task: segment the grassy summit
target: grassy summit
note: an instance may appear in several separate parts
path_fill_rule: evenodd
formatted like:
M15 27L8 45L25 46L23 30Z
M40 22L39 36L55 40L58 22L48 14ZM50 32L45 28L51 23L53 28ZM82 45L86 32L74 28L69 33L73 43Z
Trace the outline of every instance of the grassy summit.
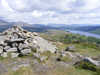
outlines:
M58 49L58 50L57 54L53 53L50 53L49 51L41 53L39 53L38 57L43 57L42 59L35 57L31 53L29 56L19 57L14 59L7 57L9 58L3 59L5 58L0 58L1 61L0 62L2 66L3 70L1 70L0 75L31 75L62 75L93 75L99 75L99 69L94 65L87 63L81 62L83 63L78 64L77 66L73 64L75 62L81 59L78 59L76 55L80 54L80 55L84 56L88 56L98 60L100 60L99 58L100 52L100 44L99 39L93 38L91 37L81 36L77 34L72 34L68 32L61 31L55 30L49 30L48 32L38 33L40 36L41 37L47 40L52 42L52 44L56 45ZM63 54L63 53L67 47L71 47L72 51L71 52L67 52L67 54ZM92 66L93 69L95 69L95 71L89 70ZM46 59L45 60L41 62L41 60L45 58L46 56ZM75 57L71 57L70 53L74 56ZM85 66L87 69L82 68ZM73 51L74 49L75 47L75 51ZM60 54L61 52L62 54L62 55ZM37 56L36 53L35 56ZM47 46L46 44L45 46Z

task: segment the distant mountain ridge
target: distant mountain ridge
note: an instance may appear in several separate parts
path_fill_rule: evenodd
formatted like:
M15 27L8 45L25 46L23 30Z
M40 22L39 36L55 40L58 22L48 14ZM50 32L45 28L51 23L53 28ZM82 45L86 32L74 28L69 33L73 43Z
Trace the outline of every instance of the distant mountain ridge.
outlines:
M26 29L30 31L41 32L43 32L51 29L62 30L68 30L66 29L73 30L77 30L81 31L90 32L98 34L100 34L100 25L99 24L95 25L91 25L85 24L86 25L72 24L69 25L65 24L51 24L53 23L49 24L30 24L23 22L8 22L1 19L0 20L0 32L2 32L4 30L9 29L7 28L14 26L12 25L17 25L21 26Z
M73 28L74 27L70 28L69 29L81 31L93 33L98 34L100 34L100 26L83 26L79 27Z

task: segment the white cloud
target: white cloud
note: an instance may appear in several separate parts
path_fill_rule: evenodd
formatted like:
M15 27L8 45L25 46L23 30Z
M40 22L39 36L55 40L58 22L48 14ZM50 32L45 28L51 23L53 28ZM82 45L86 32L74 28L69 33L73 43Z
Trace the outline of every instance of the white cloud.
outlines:
M8 11L13 11L9 6L7 2L4 0L2 0L1 3L5 9L10 10Z
M53 23L64 24L62 23L69 24L73 24L73 23L77 24L81 23L79 24L86 23L99 23L100 17L100 10L99 12L100 8L100 0L12 0L14 1L10 0L0 0L0 17L4 17L5 20L12 21L22 21L30 23Z
M34 12L33 10L32 16L37 18L42 16L44 14L40 12L39 13L36 9Z

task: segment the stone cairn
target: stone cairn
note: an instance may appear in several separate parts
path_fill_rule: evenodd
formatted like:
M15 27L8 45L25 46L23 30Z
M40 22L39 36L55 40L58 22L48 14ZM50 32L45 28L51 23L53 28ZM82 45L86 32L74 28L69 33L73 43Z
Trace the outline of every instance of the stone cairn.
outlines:
M31 52L36 50L37 51L43 52L45 51L49 51L53 53L57 50L56 46L52 45L52 43L51 43L46 40L42 38L35 32L29 32L26 30L25 30L18 26L13 26L13 27L5 31L0 34L0 56L4 57L8 57L9 53L12 58L13 58L17 57L21 55L27 55L31 53Z

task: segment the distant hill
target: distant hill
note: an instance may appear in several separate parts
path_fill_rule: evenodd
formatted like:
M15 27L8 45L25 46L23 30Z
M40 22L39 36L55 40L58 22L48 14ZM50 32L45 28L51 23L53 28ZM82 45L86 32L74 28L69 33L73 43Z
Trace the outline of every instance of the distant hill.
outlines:
M47 31L51 29L62 30L75 30L89 32L97 34L100 34L100 25L99 24L95 25L88 25L84 24L86 25L73 24L69 25L65 24L30 24L23 22L7 22L1 19L0 20L0 32L1 32L9 28L10 27L12 27L14 25L19 25L23 27L23 28L33 32L33 31L38 32L43 32Z
M74 26L73 30L77 30L82 31L89 32L97 34L100 34L100 26L79 26L81 27L77 27L75 28ZM72 28L71 27L71 29L72 29Z
M1 20L0 21L0 26L3 25L8 25L9 23L5 21Z

